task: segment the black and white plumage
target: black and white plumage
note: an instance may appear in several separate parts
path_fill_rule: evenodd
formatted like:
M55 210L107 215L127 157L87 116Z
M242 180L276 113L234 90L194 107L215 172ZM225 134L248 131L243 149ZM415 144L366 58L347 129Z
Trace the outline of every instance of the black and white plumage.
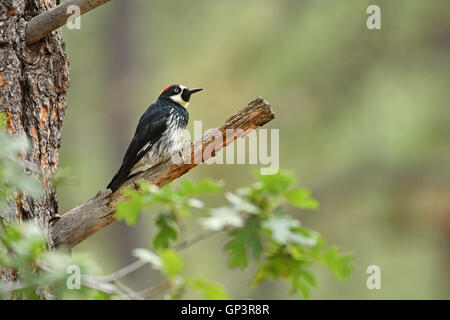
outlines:
M144 113L141 117L138 124L133 138L129 145L124 157L121 167L107 187L114 192L132 175L145 170L166 160L175 152L180 152L183 134L189 119L187 108L191 94L203 90L201 89L189 89L183 86L174 84L167 87L162 91L156 102L151 105Z

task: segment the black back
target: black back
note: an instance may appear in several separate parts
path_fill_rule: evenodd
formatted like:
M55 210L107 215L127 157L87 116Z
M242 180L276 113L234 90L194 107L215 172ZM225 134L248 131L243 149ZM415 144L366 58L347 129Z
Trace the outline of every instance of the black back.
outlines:
M188 123L189 115L186 109L179 104L166 97L161 97L147 109L141 117L138 124L133 138L129 145L124 157L123 162L121 167L107 187L114 192L126 181L133 167L161 137L167 128L167 124L171 111L177 113L182 120L180 125L185 127Z

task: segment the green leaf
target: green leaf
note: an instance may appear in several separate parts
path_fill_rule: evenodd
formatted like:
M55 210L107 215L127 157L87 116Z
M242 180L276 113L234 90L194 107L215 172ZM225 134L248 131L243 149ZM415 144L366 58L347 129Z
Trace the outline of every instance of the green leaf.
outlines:
M108 300L108 295L101 291L96 291L92 298L92 300Z
M12 136L4 132L0 132L0 143L1 141L0 156L2 157L5 155L15 155L26 152L29 149L30 145L26 136L24 135L16 136Z
M116 209L117 213L116 216L117 220L125 220L126 224L130 226L136 224L140 215L141 211L143 207L143 202L142 195L137 191L129 189L124 189L123 193L130 198L126 200L121 202L116 205Z
M314 276L309 272L305 270L301 269L303 270L299 270L299 275L305 279L305 280L310 286L315 287L317 286L317 283Z
M304 280L301 276L297 275L293 276L292 276L290 280L291 284L291 292L293 293L300 292L305 299L308 299L309 295L310 287L309 289L308 283L304 281Z
M287 191L284 195L287 200L293 205L301 209L317 210L318 206L318 202L313 198L310 195L310 191L306 189L302 188L297 188L290 191Z
M240 212L247 213L258 214L260 210L259 209L258 207L241 197L237 195L230 192L226 192L225 195L226 199L229 201L232 206L236 208L236 210Z
M0 210L4 211L2 207L5 205L4 200L16 191L21 191L27 193L27 195L39 200L38 198L42 195L41 184L39 179L39 175L33 173L27 174L24 169L28 167L32 168L32 165L26 163L19 155L26 153L29 148L29 144L26 136L12 136L0 130ZM3 215L4 218L11 218Z
M171 222L173 222L173 215L166 213L161 213L156 219L156 225L159 229L158 232L154 238L153 243L154 248L157 249L164 248L168 248L171 240L176 240L178 235L176 229L171 226Z
M12 248L16 254L21 256L23 259L20 263L26 263L38 257L42 253L44 252L44 248L46 243L43 232L39 226L35 222L31 222L17 227L20 233L20 238L14 240L11 244Z
M159 269L160 269L162 265L162 261L160 257L154 253L147 249L143 248L137 248L132 251L133 255L137 257L141 260L150 263L154 268Z
M186 285L190 286L195 289L202 293L205 300L228 300L232 299L225 290L222 285L218 284L211 283L200 277L195 278L186 279Z
M263 262L259 264L258 271L251 282L252 285L256 285L267 279L273 280L280 279L284 279L291 284L291 293L301 293L303 297L308 298L310 287L316 287L316 282L314 276L305 269L309 266L309 262L303 258L303 254L295 253L294 256L284 247L278 247L266 255ZM291 249L294 248L300 249L301 247L297 245L293 245Z
M204 207L204 203L200 200L195 198L191 198L190 200L189 198L187 203L190 207L199 209L203 209Z
M272 175L261 175L258 171L256 175L263 188L270 193L276 195L286 192L295 181L292 175L281 170L279 170L276 174Z
M209 217L203 218L200 221L201 225L206 229L216 231L221 230L227 226L238 227L242 227L244 222L243 223L243 219L236 210L235 208L228 206L223 207L211 209L211 213Z
M230 232L231 240L226 244L225 251L229 253L231 257L229 261L229 266L232 268L237 267L246 268L250 262L248 257L250 249L252 251L254 260L259 260L262 249L262 244L260 238L260 220L255 216L251 216L246 222L243 227Z
M268 220L263 222L263 227L269 230L271 234L272 239L276 242L280 244L284 245L290 242L311 246L315 245L314 239L308 237L299 232L299 229L297 229L300 225L299 221L288 216L278 214L273 216Z
M189 180L183 180L180 185L177 191L178 195L184 197L191 197L195 195L204 194L211 194L220 192L223 186L223 181L215 181L209 178L205 178L195 183Z
M340 253L338 246L332 246L326 250L323 256L323 261L325 265L329 268L338 279L348 279L351 275L353 270L352 266L353 256L351 253Z
M19 225L7 225L3 227L3 233L1 234L3 243L7 246L9 246L13 243L21 239L22 238L22 234Z
M162 271L167 277L171 278L180 274L184 267L183 261L179 255L175 250L171 249L165 249L160 252L160 256L162 260Z

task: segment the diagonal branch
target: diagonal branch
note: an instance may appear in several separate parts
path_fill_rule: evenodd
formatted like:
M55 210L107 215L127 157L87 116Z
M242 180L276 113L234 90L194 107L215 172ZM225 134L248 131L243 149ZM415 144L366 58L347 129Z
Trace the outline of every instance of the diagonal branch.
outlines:
M271 110L270 104L261 98L257 98L246 107L231 117L220 127L214 133L208 132L199 140L183 151L183 158L195 160L188 163L174 164L171 159L132 178L125 183L124 187L137 188L139 180L144 179L160 187L183 175L199 164L204 162L215 155L215 153L235 140L246 135L251 131L265 124L275 118ZM110 190L99 192L96 196L66 213L49 228L49 241L52 246L56 247L60 246L73 247L93 234L115 221L115 205L126 197L119 190L112 194ZM234 134L229 135L229 129L233 130ZM222 139L216 138L219 133Z
M61 4L53 8L34 17L27 23L25 33L25 40L27 44L32 44L43 38L50 33L66 24L71 14L68 10L69 7L74 5L79 7L81 15L93 9L110 1L111 0L66 0Z

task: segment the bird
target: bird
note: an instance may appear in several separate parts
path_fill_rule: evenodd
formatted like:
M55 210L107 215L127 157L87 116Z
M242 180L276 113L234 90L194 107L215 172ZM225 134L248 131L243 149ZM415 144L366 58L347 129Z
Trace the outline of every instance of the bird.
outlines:
M123 159L121 167L106 187L113 192L119 189L129 178L158 164L170 158L176 152L181 153L181 146L184 130L188 124L189 114L187 110L191 95L204 89L198 88L190 89L182 85L176 84L171 84L164 88L155 102L148 107L141 117L136 128L135 133L128 147Z

